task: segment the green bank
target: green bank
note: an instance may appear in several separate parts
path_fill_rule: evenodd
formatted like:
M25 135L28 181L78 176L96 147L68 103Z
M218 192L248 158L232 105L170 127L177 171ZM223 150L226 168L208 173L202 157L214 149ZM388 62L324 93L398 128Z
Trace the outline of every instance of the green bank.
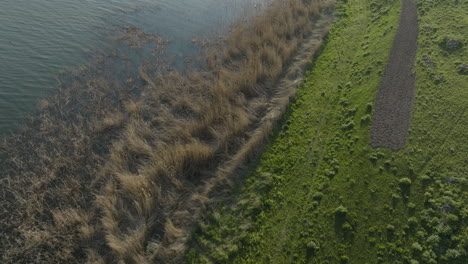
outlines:
M400 1L349 0L337 2L337 13L339 18L332 28L321 54L312 61L312 66L298 90L297 97L258 163L252 165L244 178L233 191L232 195L214 204L193 235L190 248L186 256L186 263L441 263L468 263L468 183L467 179L468 153L468 125L466 113L468 93L467 39L468 33L468 4L466 0L418 1L419 28L418 51L415 66L417 81L412 123L406 148L397 152L381 149L372 149L369 145L369 130L375 97L398 24Z

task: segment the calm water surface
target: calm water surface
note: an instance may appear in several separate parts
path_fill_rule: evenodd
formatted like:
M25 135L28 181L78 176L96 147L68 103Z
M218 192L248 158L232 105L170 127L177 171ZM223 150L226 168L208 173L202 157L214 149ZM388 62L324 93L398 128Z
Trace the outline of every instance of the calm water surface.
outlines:
M65 69L75 69L90 62L92 58L106 54L120 45L117 40L125 27L136 26L147 33L161 35L172 42L166 48L175 58L193 54L197 49L191 40L225 30L233 21L259 7L264 0L0 0L0 136L3 136L17 128L21 121L36 108L38 100L54 91L58 74Z

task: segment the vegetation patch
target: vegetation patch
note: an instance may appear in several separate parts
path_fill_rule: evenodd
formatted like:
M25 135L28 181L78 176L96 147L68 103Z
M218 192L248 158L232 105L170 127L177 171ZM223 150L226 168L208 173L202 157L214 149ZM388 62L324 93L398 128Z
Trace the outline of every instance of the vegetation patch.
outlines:
M205 217L192 237L191 246L186 255L186 263L458 263L465 263L468 258L468 206L467 162L468 150L466 104L468 81L459 71L468 55L465 45L449 50L440 43L445 36L453 36L460 43L467 43L467 1L417 1L419 20L418 50L416 57L416 94L412 120L406 148L396 152L385 149L372 149L369 145L369 127L364 116L370 114L384 65L389 55L399 16L399 1L372 2L357 0L349 0L338 3L340 19L332 28L322 53L314 63L295 101L286 115L287 129L280 130L257 164L252 164L246 180L235 188L233 195L211 206L209 214ZM267 188L257 189L264 180L260 175L273 175Z
M44 101L42 110L25 126L24 131L0 143L0 259L2 263L179 263L194 223L208 204L230 185L237 169L258 153L276 121L281 115L294 95L304 66L319 47L332 19L330 7L333 3L313 0L275 0L257 16L234 25L223 44L208 51L202 69L182 73L172 70L154 70L158 65L143 65L136 70L138 77L122 78L117 71L107 76L91 69L53 98ZM162 45L166 42L158 37L130 28L123 39L138 49L140 43L154 42ZM277 173L265 174L263 178L271 182L255 187L267 190L278 178ZM261 201L252 201L252 210L260 210ZM225 247L228 252L235 252L238 245L230 244ZM125 81L120 88L117 75ZM215 214L211 219L216 222L221 219ZM221 251L216 254L221 258L226 254Z

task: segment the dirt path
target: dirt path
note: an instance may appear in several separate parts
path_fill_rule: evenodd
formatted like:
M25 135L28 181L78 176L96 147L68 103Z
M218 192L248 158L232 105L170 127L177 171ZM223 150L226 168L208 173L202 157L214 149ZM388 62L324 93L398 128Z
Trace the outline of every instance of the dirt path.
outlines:
M402 8L399 28L395 37L390 57L380 84L379 90L377 96L371 130L371 146L375 148L380 147L384 147L394 150L398 150L404 147L410 124L411 118L415 87L414 63L416 54L418 33L417 10L415 0L402 0Z

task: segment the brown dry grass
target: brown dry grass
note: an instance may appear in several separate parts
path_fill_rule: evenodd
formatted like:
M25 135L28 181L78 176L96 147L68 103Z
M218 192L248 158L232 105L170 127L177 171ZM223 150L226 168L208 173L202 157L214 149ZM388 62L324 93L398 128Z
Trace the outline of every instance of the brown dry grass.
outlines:
M277 0L261 14L245 24L238 23L226 40L225 48L208 51L206 58L206 67L203 72L192 72L185 75L172 71L165 75L153 74L142 66L139 70L140 78L147 84L139 98L128 98L125 87L115 87L104 80L94 78L78 83L55 98L43 103L39 118L33 119L23 132L2 143L0 152L2 173L0 184L0 248L2 263L116 263L120 261L127 263L180 263L193 224L206 206L215 196L215 190L230 184L234 171L255 154L270 132L274 121L279 118L289 102L295 83L280 80L295 75L286 71L293 62L293 57L313 31L321 9L327 6L319 0ZM308 52L309 57L319 46L315 42Z

